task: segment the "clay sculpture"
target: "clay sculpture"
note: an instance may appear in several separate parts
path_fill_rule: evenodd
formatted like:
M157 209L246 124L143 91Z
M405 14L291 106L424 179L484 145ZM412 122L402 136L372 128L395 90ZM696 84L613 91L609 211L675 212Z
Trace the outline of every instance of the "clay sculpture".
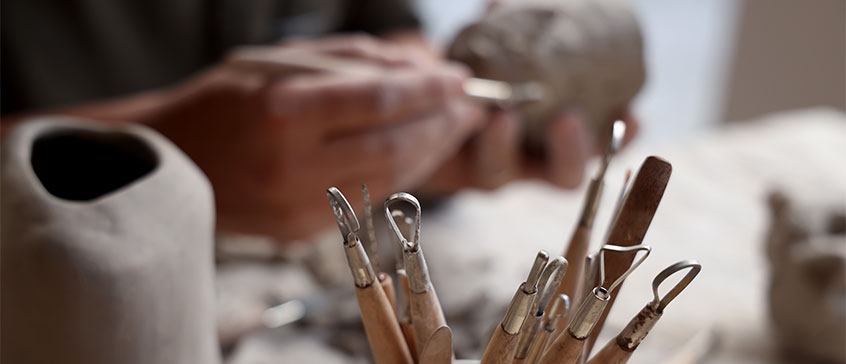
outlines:
M575 109L584 114L596 136L609 134L601 131L609 128L612 121L617 119L645 82L645 69L643 55L643 43L638 23L630 7L624 0L560 0L556 1L527 1L503 4L491 11L478 22L469 26L459 33L448 49L448 57L468 65L475 76L520 84L528 82L540 82L545 92L542 100L521 105L517 108L524 119L529 150L540 150L545 143L545 121L554 113L566 107Z

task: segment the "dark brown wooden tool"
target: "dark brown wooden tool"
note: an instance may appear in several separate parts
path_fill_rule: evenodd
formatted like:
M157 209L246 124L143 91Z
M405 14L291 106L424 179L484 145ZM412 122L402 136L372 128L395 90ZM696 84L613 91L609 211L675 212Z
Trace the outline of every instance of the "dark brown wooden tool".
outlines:
M641 244L651 223L669 181L672 171L672 167L670 163L660 157L650 156L643 162L625 199L618 215L610 231L606 244L622 246L632 246ZM602 284L609 284L631 267L634 256L614 254L608 256L606 263L606 281ZM611 294L611 298L597 323L596 328L591 334L585 346L585 353L589 353L619 292L619 285Z

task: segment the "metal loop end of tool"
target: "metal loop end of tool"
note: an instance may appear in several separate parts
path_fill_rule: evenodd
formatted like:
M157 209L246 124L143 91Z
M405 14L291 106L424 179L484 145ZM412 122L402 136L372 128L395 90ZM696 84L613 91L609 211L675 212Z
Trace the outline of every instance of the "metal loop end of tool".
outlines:
M656 313L661 314L666 306L686 288L699 273L701 270L701 264L695 260L685 260L676 263L666 268L655 277L652 284L654 298L650 305ZM658 288L667 278L684 269L689 269L686 275L662 298L659 297Z
M384 204L386 217L398 239L402 247L403 251L409 251L414 252L419 248L420 230L420 223L422 211L419 201L411 194L403 192L399 192L392 195L387 198ZM415 210L415 216L413 217L414 225L414 233L410 240L407 238L397 224L393 217L391 207L399 202L405 202L412 205Z
M403 264L409 280L409 287L411 292L419 294L427 292L431 287L431 283L426 262L421 248L419 243L420 235L420 231L421 207L419 201L411 194L402 192L391 195L384 203L386 217L402 248L403 260ZM413 228L408 228L414 232L409 231L404 234L402 229L398 225L393 213L392 207L400 202L406 202L414 207L415 213L413 220ZM405 235L411 233L412 239L409 241ZM402 220L408 220L407 216Z
M550 312L555 313L551 315L546 317L546 322L543 329L549 332L554 332L557 328L557 323L560 318L565 316L568 314L571 307L571 302L569 296L565 294L560 294L553 299Z
M532 307L532 311L534 315L538 316L542 315L546 307L552 299L556 291L560 285L567 270L568 266L568 261L563 257L559 256L548 263L544 269L538 284L538 295Z
M536 256L528 276L527 280L520 285L511 301L501 324L504 331L510 334L519 334L525 320L530 313L533 302L536 296L539 280L549 258L549 254L541 249Z
M354 211L348 201L338 188L334 187L330 187L326 192L330 205L332 208L338 226L344 239L345 244L349 243L349 238L351 234L357 235L360 229L360 225Z
M528 355L529 350L538 333L544 318L544 309L553 297L565 274L568 264L567 260L563 257L559 256L547 263L540 276L536 295L529 314L525 320L521 332L516 352L514 358L519 359L525 359Z
M679 294L686 288L701 270L701 264L694 260L684 260L676 263L668 267L659 273L655 278L652 285L654 299L650 302L631 320L620 334L616 338L617 345L622 349L629 352L634 351L655 325L663 313L664 308ZM676 273L685 269L689 269L686 275L665 295L663 299L659 297L658 288L664 280Z
M585 340L591 333L594 327L600 318L611 297L609 291L602 287L596 287L592 290L592 294L583 299L579 308L573 317L568 327L568 332L575 338L579 340Z
M651 247L645 245L625 246L627 247L612 245L606 245L601 248L599 256L599 261L600 285L604 284L605 280L605 268L604 257L607 252L624 253L644 251L645 253L640 259L636 259L628 269L619 277L613 282L607 290L608 292L612 292L616 287L624 281L626 277L639 267L651 252Z
M331 187L326 192L336 218L340 231L344 238L344 251L356 286L363 288L372 285L375 281L375 273L358 235L360 228L359 223L349 203L341 192L336 187Z

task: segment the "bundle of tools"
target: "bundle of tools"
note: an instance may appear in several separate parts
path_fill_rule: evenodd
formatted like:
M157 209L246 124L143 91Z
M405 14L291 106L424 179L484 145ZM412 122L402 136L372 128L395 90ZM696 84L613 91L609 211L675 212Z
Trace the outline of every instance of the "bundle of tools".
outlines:
M654 297L628 324L619 334L591 357L591 350L626 277L645 261L652 248L641 244L669 180L672 165L658 157L647 157L633 182L628 186L628 174L617 202L616 211L601 248L593 254L588 254L591 230L603 189L605 172L622 139L625 125L617 121L597 175L590 181L584 206L570 242L563 255L552 259L546 251L537 252L526 281L520 284L502 320L494 331L481 360L482 364L515 363L570 364L625 363L662 315L665 308L699 273L702 265L692 260L681 261L666 268L654 278L652 288ZM389 196L384 205L386 219L401 245L403 255L395 275L400 284L395 287L390 275L375 270L360 238L361 227L353 209L340 191L333 187L326 191L343 238L345 253L354 279L361 317L376 364L402 363L439 364L453 362L452 336L431 281L420 243L421 207L415 196L402 192ZM375 242L369 194L363 185L366 226L369 242ZM662 298L657 291L661 283L670 276L685 269L687 273ZM409 217L398 205L409 204L415 214ZM405 306L398 310L396 294L402 295ZM571 301L576 307L570 311Z

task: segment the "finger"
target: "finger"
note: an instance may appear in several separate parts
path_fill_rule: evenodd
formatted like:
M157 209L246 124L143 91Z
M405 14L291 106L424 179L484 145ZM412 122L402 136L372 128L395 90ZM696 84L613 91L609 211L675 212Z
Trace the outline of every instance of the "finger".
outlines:
M349 34L325 38L297 40L285 42L281 46L313 51L347 58L352 58L374 62L387 67L421 66L417 58L409 56L399 47L371 36L363 34Z
M495 111L491 115L488 123L473 141L474 155L473 167L476 173L476 181L479 186L486 188L496 188L506 183L515 177L519 168L519 162L521 137L519 120L514 113L503 111Z
M480 127L483 112L477 105L467 102L454 101L441 111L423 116L391 128L377 130L364 134L349 135L342 138L335 139L324 148L328 155L345 155L346 164L334 162L340 172L351 173L352 168L359 171L391 171L396 177L397 187L410 188L418 186L447 159L454 155L467 138Z
M405 119L438 109L444 105L450 98L466 98L462 89L462 81L466 76L460 68L445 66L437 69L427 70L405 69L388 71L383 75L358 75L324 74L302 76L282 81L270 87L267 96L271 111L275 116L289 119L334 134L341 134L390 125Z
M552 183L565 188L573 188L579 185L584 177L585 162L590 155L594 144L585 126L584 118L579 113L564 113L552 119L548 126L547 144L548 148L548 178Z

